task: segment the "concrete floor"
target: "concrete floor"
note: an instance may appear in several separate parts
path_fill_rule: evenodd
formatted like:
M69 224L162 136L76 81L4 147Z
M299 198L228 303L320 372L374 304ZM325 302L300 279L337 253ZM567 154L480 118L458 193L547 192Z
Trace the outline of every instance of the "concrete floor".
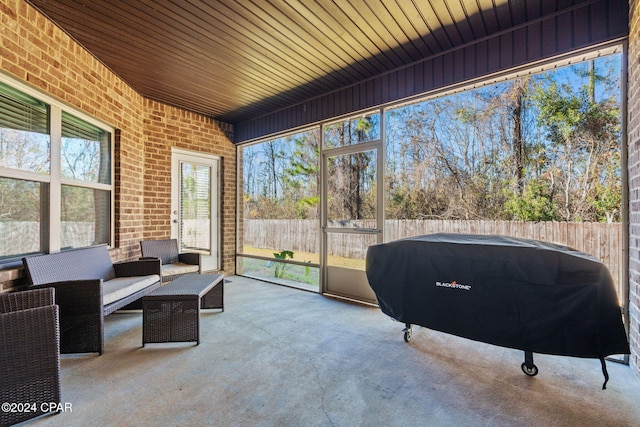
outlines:
M416 327L410 344L403 342L402 325L383 315L379 310L242 277L231 277L225 288L225 312L208 311L201 315L202 341L198 347L190 343L151 344L141 348L141 312L117 313L106 317L106 343L104 355L62 356L62 398L73 411L42 417L24 424L32 426L169 426L173 425L252 426L640 426L640 383L625 365L608 362L610 380L606 391L601 389L603 379L598 360L539 355L534 356L541 373L529 378L521 372L523 352L492 346Z

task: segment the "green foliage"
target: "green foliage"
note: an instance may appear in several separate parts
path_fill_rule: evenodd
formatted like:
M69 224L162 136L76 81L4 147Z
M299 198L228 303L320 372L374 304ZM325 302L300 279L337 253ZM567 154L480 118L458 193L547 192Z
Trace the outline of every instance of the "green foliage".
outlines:
M313 196L309 197L304 197L300 199L299 204L303 207L311 207L318 206L320 203L320 197L318 196Z
M311 267L309 265L305 265L305 276L307 277L309 276L311 271ZM311 264L311 261L305 261L305 263L310 264Z
M525 221L549 221L557 219L556 217L555 206L546 184L543 181L533 180L528 183L521 195L516 193L507 194L507 200L505 204L505 210L512 215L514 220Z
M598 97L596 95L597 84L604 86L612 86L612 79L599 75L597 65L592 61L583 69L577 68L575 73L579 80L562 84L551 80L549 84L539 84L531 97L538 111L537 123L546 130L548 142L546 146L547 160L547 180L562 196L555 201L558 210L563 211L562 218L566 220L609 221L619 215L621 203L620 144L620 107L615 93Z
M538 123L547 129L550 140L556 144L565 144L572 143L588 147L617 138L620 130L620 109L619 104L615 96L596 101L595 82L600 80L604 84L610 84L605 77L597 76L594 65L588 72L575 71L577 75L584 74L586 81L576 90L568 84L559 84L553 80L548 86L540 84L532 95L532 99L539 110Z
M368 135L374 127L373 123L371 121L371 117L367 116L359 119L358 118L355 131L359 141L365 141L368 139Z
M274 257L277 259L279 259L283 260L287 258L288 257L292 259L293 259L294 255L293 251L283 250L282 251L278 253L274 253Z
M621 188L612 188L599 185L593 191L594 195L588 198L588 200L594 210L599 222L606 222L610 223L616 221L620 221L620 208L622 203Z
M276 278L284 278L284 275L289 266L289 265L285 263L275 262L275 269L274 273ZM281 252L273 254L276 259L281 260L286 260L288 256L292 260L294 256L294 252L286 250L282 250Z
M557 143L565 143L571 140L577 126L584 121L584 107L581 99L569 91L569 95L563 94L556 82L552 82L548 89L541 85L536 89L533 95L533 99L539 109L539 115L538 120L540 124L548 129L549 138Z

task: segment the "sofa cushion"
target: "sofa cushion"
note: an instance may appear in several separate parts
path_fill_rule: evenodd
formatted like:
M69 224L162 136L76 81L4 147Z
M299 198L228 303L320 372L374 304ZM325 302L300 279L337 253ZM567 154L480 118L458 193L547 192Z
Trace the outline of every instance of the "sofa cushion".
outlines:
M132 294L158 282L161 278L157 275L148 275L146 276L122 277L116 278L103 282L103 304L104 306L127 297Z
M161 268L162 276L166 277L168 276L185 274L190 273L196 273L200 270L198 265L194 265L178 262L172 264L162 265Z

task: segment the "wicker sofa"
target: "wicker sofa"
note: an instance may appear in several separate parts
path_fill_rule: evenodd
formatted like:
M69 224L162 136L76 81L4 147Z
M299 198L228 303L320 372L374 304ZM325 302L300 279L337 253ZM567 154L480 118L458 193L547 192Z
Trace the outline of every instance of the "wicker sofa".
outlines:
M102 354L104 349L104 316L122 308L131 308L130 304L161 286L160 260L151 259L118 263L112 263L107 247L103 245L88 248L23 258L23 263L30 285L30 289L51 287L55 288L56 302L60 309L60 353L80 353L97 352Z
M0 411L0 426L12 425L41 415L56 409L54 404L59 404L61 400L58 306L54 304L54 288L0 294L0 402L9 406Z

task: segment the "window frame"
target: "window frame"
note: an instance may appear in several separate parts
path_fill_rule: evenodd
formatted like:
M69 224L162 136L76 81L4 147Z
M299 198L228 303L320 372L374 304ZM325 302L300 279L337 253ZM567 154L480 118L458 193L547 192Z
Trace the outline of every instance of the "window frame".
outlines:
M45 174L21 170L0 166L0 177L11 179L17 179L42 183L48 186L48 199L40 201L43 212L41 230L42 241L40 253L61 252L61 220L62 186L66 185L104 191L109 191L109 237L108 246L112 248L115 240L115 135L116 129L97 119L43 92L4 74L0 73L0 81L14 88L47 104L49 108L50 161L49 174ZM70 114L109 133L110 180L108 184L78 180L63 177L61 167L62 111ZM23 254L0 259L0 269L14 267L20 265Z

